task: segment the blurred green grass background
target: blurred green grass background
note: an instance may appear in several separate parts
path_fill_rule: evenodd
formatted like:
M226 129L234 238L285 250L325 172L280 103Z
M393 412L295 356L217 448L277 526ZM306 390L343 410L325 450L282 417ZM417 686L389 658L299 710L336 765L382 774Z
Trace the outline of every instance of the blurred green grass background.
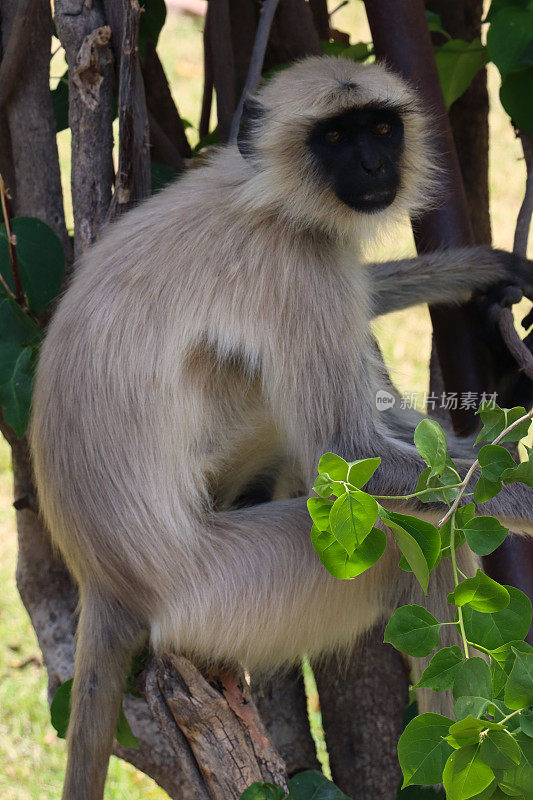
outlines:
M0 444L0 581L3 588L0 598L0 796L5 800L54 800L60 796L65 763L65 743L57 738L50 724L46 695L46 678L35 636L15 586L16 534L12 504L12 482L9 449L3 440ZM525 185L525 175L520 148L498 99L499 80L494 68L489 65L489 84L492 107L490 118L491 139L490 168L491 207L494 245L511 249L515 222ZM159 51L182 117L197 125L202 89L202 18L170 13L160 38ZM419 307L381 319L376 325L376 331L393 378L401 391L423 393L427 386L430 345L430 327L427 308ZM106 792L106 800L136 800L168 797L152 781L119 759L112 758ZM369 41L370 37L362 4L352 0L334 16L334 26L351 34L352 42ZM379 243L368 258L398 258L413 252L412 240L407 224L393 239ZM58 136L67 221L72 226L69 163L70 133L65 131ZM320 720L316 692L310 691L310 712L323 760L325 755L320 736ZM60 50L52 60L53 86L64 70L64 60ZM189 131L193 145L197 139L194 131Z

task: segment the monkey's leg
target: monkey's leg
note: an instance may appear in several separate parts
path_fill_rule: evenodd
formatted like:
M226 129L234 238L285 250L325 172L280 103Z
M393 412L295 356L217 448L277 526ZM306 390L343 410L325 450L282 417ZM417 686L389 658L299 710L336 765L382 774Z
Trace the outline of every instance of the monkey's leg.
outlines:
M244 664L250 669L274 669L285 664L298 662L303 653L313 656L353 644L354 640L390 608L397 584L405 582L405 574L397 569L398 554L394 547L389 548L374 568L353 581L338 580L329 574L315 552L310 538L311 522L306 505L306 497L277 501L248 508L214 514L189 534L188 552L182 547L174 563L161 565L160 584L169 586L169 574L173 575L175 590L170 597L161 597L153 611L151 620L152 642L156 650L176 649L194 660Z
M95 592L82 592L81 610L78 628L74 678L69 729L67 734L68 746L67 768L62 798L66 800L101 800L103 792L129 661L134 650L141 642L142 632L140 624L117 606L102 598Z

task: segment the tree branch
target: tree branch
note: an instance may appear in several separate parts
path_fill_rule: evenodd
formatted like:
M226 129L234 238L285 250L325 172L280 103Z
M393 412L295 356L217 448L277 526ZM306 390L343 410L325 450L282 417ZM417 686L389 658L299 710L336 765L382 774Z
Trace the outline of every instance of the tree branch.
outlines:
M151 142L155 157L165 161L169 151L167 145L160 151L157 137L158 133L155 137L152 123L155 122L167 141L181 158L181 170L185 165L184 159L192 157L192 153L179 112L174 102L170 88L162 65L153 42L148 41L144 58L141 65L145 86L150 88L146 95L146 99L150 123ZM170 166L176 166L178 158L173 156Z
M223 142L227 141L230 134L231 123L236 104L235 97L235 74L233 53L231 39L231 30L229 6L229 0L210 0L207 10L206 21L206 35L213 71L214 86L216 91L218 126L219 139Z
M129 208L133 203L149 196L151 187L150 171L149 128L144 85L137 50L139 17L141 12L138 0L104 0L107 21L111 28L118 75L119 115L119 163L114 192L107 218L111 220Z
M55 24L60 41L64 48L69 70L69 124L71 131L71 183L75 238L74 249L77 257L93 243L108 211L114 174L112 157L113 141L112 125L113 117L113 61L110 46L111 29L105 25L105 19L99 3L81 5L73 0L55 0Z
M72 250L65 226L56 137L56 127L49 89L49 68L52 26L49 0L33 0L24 35L28 38L31 58L23 59L19 66L5 106L11 138L16 181L15 214L38 217L52 227L63 243L68 261ZM8 48L15 19L20 8L18 0L0 0L3 46Z
M260 81L267 46L273 21L274 15L278 6L279 0L265 0L262 9L255 38L252 54L247 77L240 99L232 119L230 134L230 142L236 142L245 99L255 93Z
M25 56L32 26L31 25L32 15L35 11L36 0L21 0L17 7L12 23L10 36L4 48L4 54L0 66L0 109L5 105L16 82L20 67Z

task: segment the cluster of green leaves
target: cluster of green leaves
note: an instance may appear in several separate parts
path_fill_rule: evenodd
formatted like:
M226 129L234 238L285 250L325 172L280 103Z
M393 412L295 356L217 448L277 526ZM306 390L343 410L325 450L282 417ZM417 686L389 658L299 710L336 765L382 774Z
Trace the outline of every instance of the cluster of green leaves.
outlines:
M531 449L525 462L517 463L502 443L517 442L528 432L532 417L522 408L504 409L488 404L479 409L483 425L477 442L486 442L468 474L463 479L447 451L446 435L438 423L426 418L415 429L414 444L427 465L413 494L400 497L381 497L362 490L379 466L379 457L349 462L330 452L320 458L314 496L307 501L313 524L311 536L318 557L331 574L340 579L352 579L376 563L386 549L387 537L375 524L378 520L389 529L401 553L399 568L412 571L426 594L430 574L442 558L451 558L454 583L446 599L455 611L455 621L437 620L425 607L412 604L398 608L385 630L385 641L412 657L432 657L416 688L454 693L454 719L436 714L421 714L409 722L399 742L398 753L404 777L403 788L416 785L430 786L443 782L449 800L501 800L509 795L524 800L533 796L533 648L524 641L532 621L532 606L527 596L512 586L502 586L479 570L475 576L462 575L456 563L456 548L466 545L479 556L493 552L504 540L508 532L495 517L477 515L475 504L495 496L504 484L519 481L533 487ZM422 502L443 503L443 517L439 527L406 514L388 511L378 501L415 498ZM440 632L445 625L456 629L461 646L439 647Z
M241 800L351 800L321 773L317 771L306 771L296 774L289 782L289 794L282 788L270 783L253 783L241 796Z
M65 264L62 244L52 229L36 218L20 217L12 220L12 231L16 238L16 255L19 275L24 294L23 306L14 299L15 286L5 224L0 224L0 273L4 282L0 287L0 402L5 420L20 438L28 426L34 373L43 332L39 320L47 312L58 293L63 279Z

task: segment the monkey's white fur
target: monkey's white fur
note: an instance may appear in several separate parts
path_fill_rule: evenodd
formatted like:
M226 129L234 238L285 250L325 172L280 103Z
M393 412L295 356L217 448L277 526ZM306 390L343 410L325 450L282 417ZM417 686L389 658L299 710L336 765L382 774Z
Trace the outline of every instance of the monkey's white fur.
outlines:
M70 736L71 759L64 798L99 798L102 789L95 777L110 746L115 720L105 721L105 703L94 698L103 682L116 710L122 671L138 629L148 629L155 649L176 649L202 661L244 662L249 668L269 667L350 644L380 616L416 594L411 577L397 569L398 555L392 544L378 564L355 581L338 581L328 574L313 551L305 496L232 511L234 501L256 475L278 476L277 498L308 492L320 454L331 449L351 459L379 454L384 459L373 489L387 495L411 491L422 465L414 448L396 441L375 416L374 395L381 376L370 342L369 324L379 292L379 276L360 263L360 247L382 227L423 207L431 186L431 160L427 144L428 124L411 89L380 65L361 66L344 59L319 58L302 62L277 75L258 95L265 112L254 133L255 158L244 160L235 147L220 148L207 165L196 169L110 227L101 240L83 257L51 323L41 355L35 388L31 440L40 505L53 537L80 586L82 612ZM400 189L392 206L379 214L363 215L342 204L318 173L305 142L314 121L369 102L398 107L406 130ZM504 271L490 250L478 249L473 263L457 252L421 260L419 264L451 302L493 282ZM528 523L524 487L516 487L501 501L500 514ZM404 296L399 282L393 288L404 306L419 300L420 286ZM290 490L281 475L298 476ZM460 290L450 288L456 274Z

